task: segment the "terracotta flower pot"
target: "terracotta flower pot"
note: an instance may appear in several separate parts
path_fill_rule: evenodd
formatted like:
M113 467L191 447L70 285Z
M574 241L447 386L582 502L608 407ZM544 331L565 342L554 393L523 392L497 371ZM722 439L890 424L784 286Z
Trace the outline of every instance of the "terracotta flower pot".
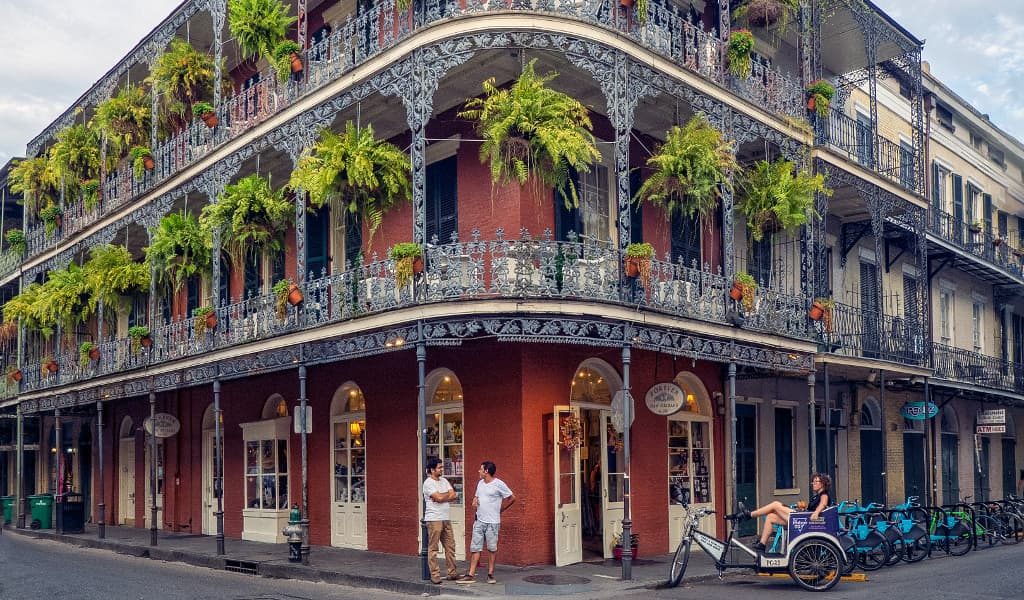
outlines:
M825 312L825 308L822 304L818 302L814 302L808 312L809 318L813 321L817 321L821 320Z
M424 264L422 256L416 256L413 261L413 273L418 274L422 273L424 269Z
M59 368L57 361L48 361L45 366L46 370L50 373L56 373Z
M809 95L807 102L807 106L808 110L814 111L816 108L816 102L815 98L812 94L810 97Z
M96 361L100 358L101 354L99 348L93 348L88 352L89 360Z
M142 347L151 347L153 343L151 336L146 335L148 336L142 336L140 339L140 343Z
M625 272L628 277L637 277L640 272L640 262L638 258L634 257L626 257L624 264L624 268Z
M149 171L153 170L155 167L155 162L152 156L147 156L143 158L143 164L145 169Z
M302 61L300 57L297 53L290 54L291 68L292 73L300 73L303 69L303 65Z
M295 306L301 304L304 298L303 293L299 287L295 284L291 284L289 287L287 300L290 305Z
M211 330L216 328L217 324L217 318L216 313L210 313L205 316L205 321L207 329Z
M216 127L219 123L219 119L215 112L211 112L205 113L200 116L204 123L208 128L212 128Z
M743 292L741 287L734 283L730 290L729 295L732 300L737 301L741 300L743 296Z
M628 9L633 7L634 3L635 0L620 0L620 5Z
M20 369L14 371L10 373L9 378L11 381L18 382L22 381L23 375Z
M621 560L622 558L623 547L618 545L613 548L613 556L615 560ZM638 544L634 544L632 547L632 558L637 558L638 554Z

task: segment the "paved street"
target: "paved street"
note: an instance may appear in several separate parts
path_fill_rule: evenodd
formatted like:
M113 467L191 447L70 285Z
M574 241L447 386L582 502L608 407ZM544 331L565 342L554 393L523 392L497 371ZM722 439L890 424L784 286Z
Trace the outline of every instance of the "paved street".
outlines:
M868 574L869 582L841 582L824 597L832 599L909 600L961 600L983 598L987 600L1020 600L1024 595L1024 544L1013 547L997 547L974 552L959 558L942 557L924 561L915 565L901 565ZM770 578L751 575L728 576L722 581L714 579L691 585L685 584L675 589L638 591L624 598L651 599L697 598L704 600L726 599L732 600L809 597L787 578Z
M55 542L8 534L0 535L0 600L306 600L378 599L402 597L394 594L327 584L264 578L116 554L102 550L79 548Z

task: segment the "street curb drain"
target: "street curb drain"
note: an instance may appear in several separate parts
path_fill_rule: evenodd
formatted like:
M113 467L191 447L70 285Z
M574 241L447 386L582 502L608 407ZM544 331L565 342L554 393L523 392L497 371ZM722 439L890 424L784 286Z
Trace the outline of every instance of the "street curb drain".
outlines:
M259 575L259 564L255 562L245 561L239 560L225 559L224 564L224 570L231 572L255 576Z

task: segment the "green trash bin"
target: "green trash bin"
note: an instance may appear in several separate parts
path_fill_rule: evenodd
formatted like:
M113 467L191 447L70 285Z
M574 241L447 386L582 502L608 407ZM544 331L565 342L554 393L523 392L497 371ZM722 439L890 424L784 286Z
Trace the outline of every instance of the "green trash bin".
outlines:
M31 516L31 529L48 529L52 528L52 524L53 506L54 498L52 494L35 495L28 496ZM35 525L38 521L38 527Z
M3 521L5 525L12 523L14 496L3 496L0 500L0 505L2 505L3 515Z

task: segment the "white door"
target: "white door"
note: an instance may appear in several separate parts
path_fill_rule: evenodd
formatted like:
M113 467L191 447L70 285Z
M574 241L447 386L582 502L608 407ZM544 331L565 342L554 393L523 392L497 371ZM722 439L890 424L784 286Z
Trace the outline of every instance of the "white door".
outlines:
M692 420L668 419L669 504L668 508L669 552L674 551L680 541L685 523L684 503L694 509L706 508L714 509L712 482L714 471L710 419L695 416ZM714 515L707 515L698 524L703 531L714 531L715 525Z
M203 485L202 532L207 535L216 535L216 516L217 504L214 492L215 474L214 462L215 458L214 431L203 431Z
M613 539L621 533L624 514L624 477L625 459L622 433L616 430L612 424L611 411L602 411L600 422L604 433L601 437L601 449L603 461L602 472L602 514L604 558L613 558Z
M360 415L348 415L344 420L335 419L333 423L333 474L332 479L333 495L331 524L332 546L367 550L366 495L366 419Z
M567 435L568 440L577 435L582 442L582 425L577 407L556 406L554 410L554 481L555 553L556 567L582 562L582 523L580 486L581 482L579 444L573 443L562 445L563 434Z
M156 472L157 486L156 503L158 508L157 513L157 521L156 525L157 529L162 529L163 525L163 492L164 462L163 441L158 439L157 446L157 455ZM145 498L143 502L144 507L144 528L150 528L151 524L152 508L151 483L150 468L151 440L146 436L145 452L144 456L145 462L145 469L144 473L145 481Z
M118 460L120 469L119 474L119 524L134 526L135 520L135 438L131 438L124 438L120 440Z

